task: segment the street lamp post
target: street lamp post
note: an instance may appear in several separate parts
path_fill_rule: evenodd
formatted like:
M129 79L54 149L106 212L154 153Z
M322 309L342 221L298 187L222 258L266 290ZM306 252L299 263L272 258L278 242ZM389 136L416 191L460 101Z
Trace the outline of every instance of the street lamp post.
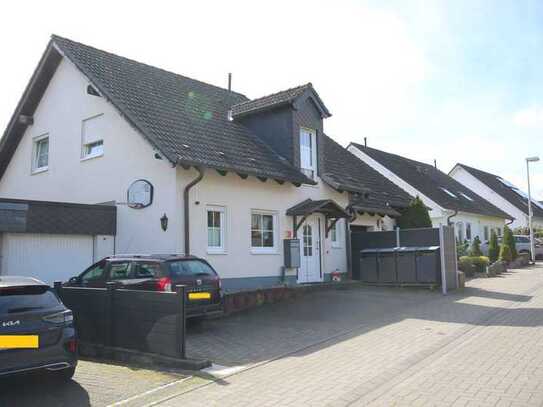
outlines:
M530 179L529 162L536 162L540 160L536 155L535 157L530 157L526 158L527 175L528 189L528 217L529 227L530 243L530 247L531 261L535 263L535 246L533 228L532 222L533 214L532 209L531 192Z

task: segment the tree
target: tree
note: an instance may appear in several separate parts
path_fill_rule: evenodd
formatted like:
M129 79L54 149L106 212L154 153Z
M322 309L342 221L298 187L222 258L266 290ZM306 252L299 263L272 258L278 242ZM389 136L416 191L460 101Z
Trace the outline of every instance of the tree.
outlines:
M498 260L498 259L500 252L497 235L495 231L493 230L492 230L488 248L488 256L491 263L493 263Z
M470 246L469 256L475 257L479 257L483 256L483 254L480 247L481 242L479 237L477 235L473 240L471 247Z
M432 227L432 223L427 208L418 196L411 201L408 207L401 211L401 216L397 219L397 224L401 229L416 228L421 228Z
M503 235L502 242L500 249L500 260L504 261L509 262L516 259L517 255L514 238L511 229L505 226Z

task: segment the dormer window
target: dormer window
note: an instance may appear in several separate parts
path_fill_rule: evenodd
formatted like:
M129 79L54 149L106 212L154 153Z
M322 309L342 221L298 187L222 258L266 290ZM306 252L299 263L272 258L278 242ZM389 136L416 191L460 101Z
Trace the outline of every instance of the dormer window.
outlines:
M308 178L312 179L316 178L317 169L316 142L316 133L312 130L302 128L300 131L300 166L301 170Z

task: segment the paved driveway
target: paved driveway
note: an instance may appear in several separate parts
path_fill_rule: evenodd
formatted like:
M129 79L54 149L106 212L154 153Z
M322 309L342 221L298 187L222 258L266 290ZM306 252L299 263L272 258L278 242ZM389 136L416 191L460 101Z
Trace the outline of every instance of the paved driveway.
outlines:
M185 386L201 383L198 379L194 379L177 372L162 372L139 368L87 361L80 361L73 380L67 383L57 380L50 375L28 375L0 380L0 406L4 407L57 407L64 406L68 407L105 406L115 403L142 405L148 397L158 393L163 397L175 385L177 389L181 389Z
M245 365L249 368L161 402L165 405L276 406L362 405L543 405L543 267L534 267L530 269L516 270L497 278L472 280L464 291L447 296L425 290L361 288L317 293L296 302L266 307L231 318L207 323L190 334L189 345L194 355L208 355L224 365Z

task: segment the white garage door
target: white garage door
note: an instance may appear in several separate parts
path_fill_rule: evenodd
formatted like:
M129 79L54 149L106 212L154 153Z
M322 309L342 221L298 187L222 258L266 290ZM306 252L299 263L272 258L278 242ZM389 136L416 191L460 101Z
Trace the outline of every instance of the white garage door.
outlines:
M2 265L1 270L3 275L19 275L35 277L50 284L56 281L65 281L71 277L79 274L93 263L93 237L89 236L69 235L27 234L5 233L2 240Z

